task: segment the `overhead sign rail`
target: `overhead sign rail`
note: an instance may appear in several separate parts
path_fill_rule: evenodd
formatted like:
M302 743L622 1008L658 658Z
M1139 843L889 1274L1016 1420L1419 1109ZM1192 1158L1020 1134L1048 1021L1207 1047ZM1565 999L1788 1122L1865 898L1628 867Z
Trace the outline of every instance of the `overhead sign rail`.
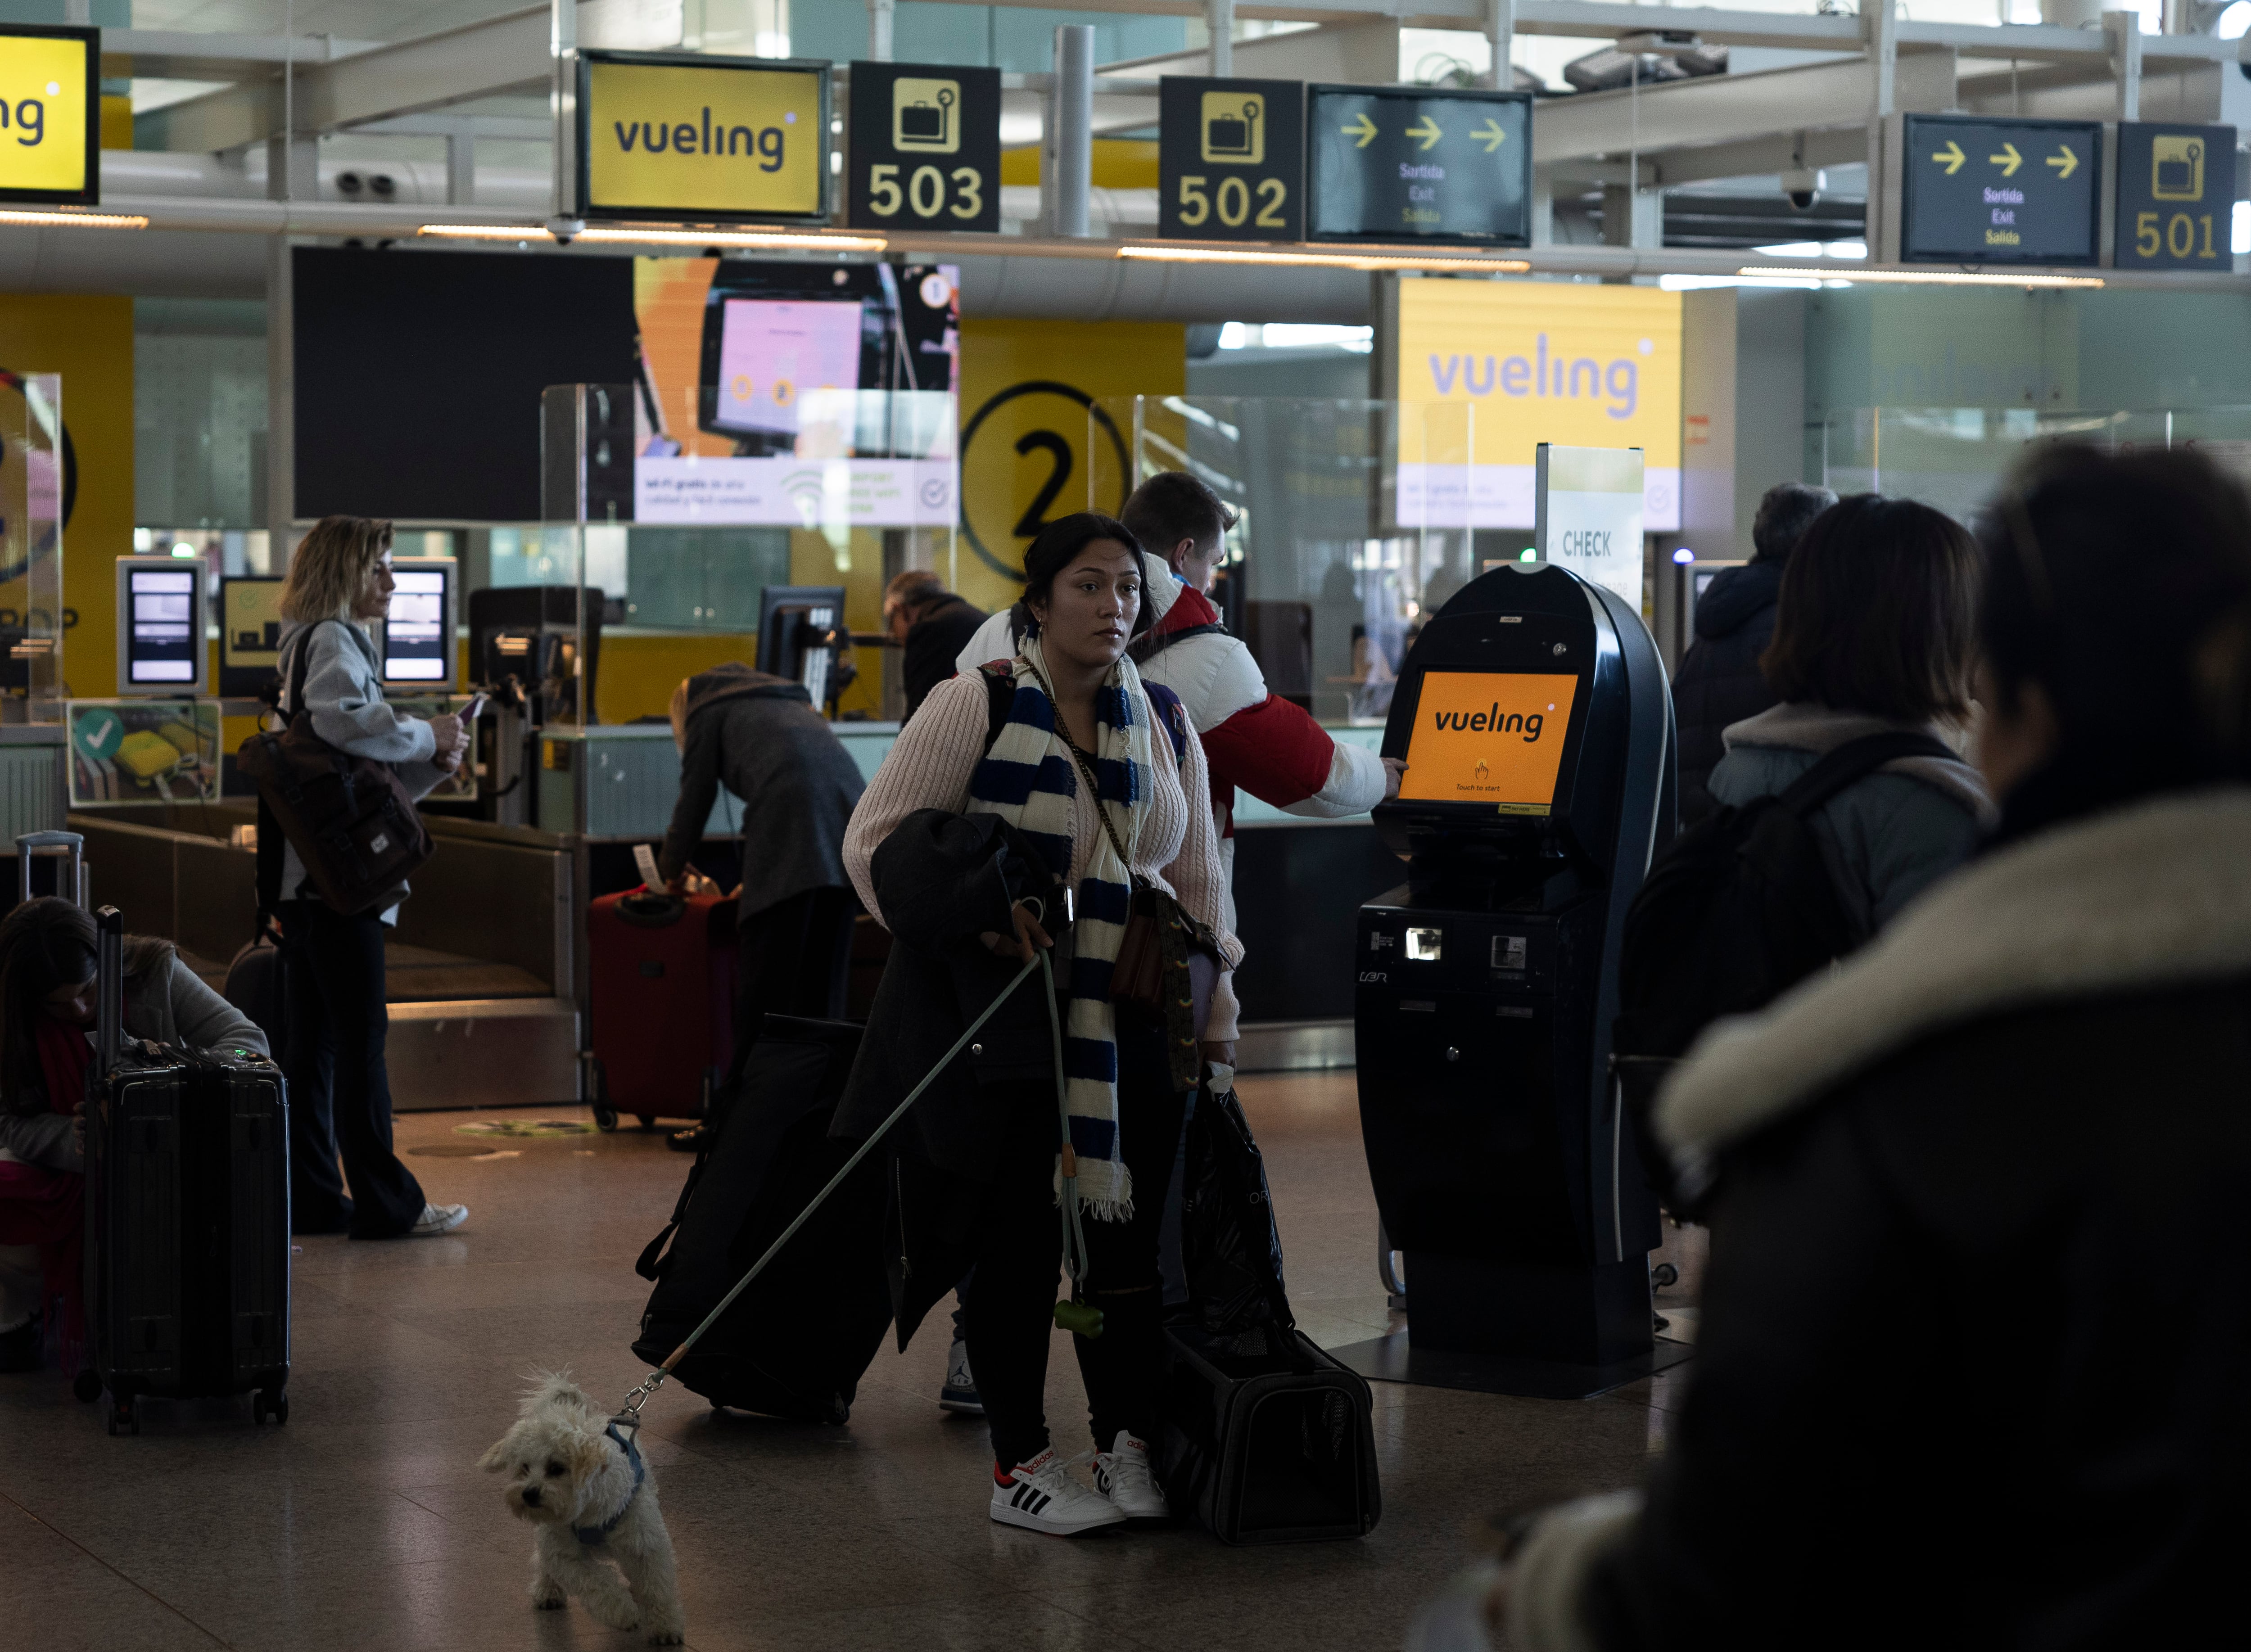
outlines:
M1516 246L1530 245L1532 99L1527 93L1315 85L1306 89L1308 235L1310 239L1434 240Z
M84 27L0 24L0 204L95 205L100 200L99 30Z
M595 51L579 56L578 103L578 215L590 219L689 219L710 222L821 223L827 218L831 93L827 60L730 59L710 55Z
M1901 245L1901 260L1980 264L2095 265L2098 260L2102 126L2096 122L1908 114L1904 117L1902 155L1904 179Z

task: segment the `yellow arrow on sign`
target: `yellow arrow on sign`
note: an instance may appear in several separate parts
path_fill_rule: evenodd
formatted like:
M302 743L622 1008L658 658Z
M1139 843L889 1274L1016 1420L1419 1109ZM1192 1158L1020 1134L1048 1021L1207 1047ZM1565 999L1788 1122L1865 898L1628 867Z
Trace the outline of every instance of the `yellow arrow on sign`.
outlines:
M1989 162L2002 167L2005 177L2012 176L2021 165L2022 156L2012 144L2005 142L2001 147L2004 153L1989 156Z
M1933 154L1931 157L1933 161L1943 165L1950 176L1957 173L1966 160L1966 156L1957 141L1950 140L1945 149Z
M1472 137L1484 142L1489 153L1495 153L1507 135L1498 125L1495 120L1489 118L1483 128L1472 133Z
M1354 123L1347 125L1340 128L1344 135L1356 137L1356 149L1364 149L1378 134L1378 129L1364 111L1356 115Z
M1437 126L1433 118L1426 114L1418 124L1407 128L1404 135L1419 140L1425 153L1441 139L1443 133Z
M2058 169L2059 179L2067 179L2076 169L2079 163L2078 159L2073 150L2067 145L2060 145L2061 156L2047 157L2045 163Z

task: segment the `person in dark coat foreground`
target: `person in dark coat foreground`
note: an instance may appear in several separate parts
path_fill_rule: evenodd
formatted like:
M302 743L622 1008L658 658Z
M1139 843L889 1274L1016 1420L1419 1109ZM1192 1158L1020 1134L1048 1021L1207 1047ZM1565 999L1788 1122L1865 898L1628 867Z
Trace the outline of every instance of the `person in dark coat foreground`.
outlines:
M1673 681L1680 754L1680 793L1683 826L1693 824L1717 806L1706 791L1707 777L1724 754L1723 729L1775 706L1781 697L1768 686L1758 663L1774 632L1782 577L1791 550L1813 520L1838 501L1838 494L1827 488L1789 482L1769 489L1760 501L1752 529L1754 560L1718 574L1694 605L1695 637Z
M956 656L988 616L944 586L934 571L911 569L893 577L886 588L883 612L885 631L903 646L902 665L905 697L905 717L911 718L936 686L956 674Z
M1979 754L2003 817L1984 856L1926 895L1870 948L1756 1016L1715 1025L1661 1095L1655 1123L1677 1177L1709 1213L1711 1256L1685 1406L1646 1488L1569 1504L1533 1524L1498 1584L1458 1583L1455 1629L1505 1614L1513 1648L1897 1647L2141 1648L2212 1644L2239 1615L2241 1557L2251 1544L2250 1283L2241 1235L2251 1187L2251 501L2192 453L2040 457L1989 518Z
M841 854L846 826L864 785L857 766L800 685L731 662L682 682L670 707L675 738L683 757L680 792L658 864L668 888L698 877L689 866L723 784L739 804L743 852L738 907L738 969L734 1034L737 1072L766 1013L836 1020L844 1013L855 902ZM696 1130L676 1134L674 1144L690 1150L699 1143Z

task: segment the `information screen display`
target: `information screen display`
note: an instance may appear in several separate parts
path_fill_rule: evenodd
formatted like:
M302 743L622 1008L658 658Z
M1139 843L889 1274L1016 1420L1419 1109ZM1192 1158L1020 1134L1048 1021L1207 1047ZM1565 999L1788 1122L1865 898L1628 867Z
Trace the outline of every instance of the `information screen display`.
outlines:
M177 687L198 681L198 654L203 644L197 606L198 575L186 569L158 568L128 570L128 646L127 682L130 688Z
M692 218L703 220L818 220L825 214L829 127L828 65L673 55L590 52L582 54L579 110L580 201L585 217Z
M384 624L383 675L387 682L440 683L451 681L453 672L448 568L394 566L395 586Z
M795 437L800 430L800 405L807 392L855 391L859 385L863 329L862 305L848 302L731 298L724 300L715 408L708 427L726 433ZM848 398L825 410L832 419L839 410L849 419L855 409Z
M1530 244L1532 102L1527 93L1318 86L1310 87L1306 118L1310 239L1444 240L1518 246Z
M1400 799L1493 805L1501 813L1543 816L1552 812L1561 759L1579 680L1576 674L1495 674L1432 671L1424 674L1416 709Z
M1908 114L1904 117L1902 257L1908 261L2091 265L2096 262L2102 126L2095 122Z

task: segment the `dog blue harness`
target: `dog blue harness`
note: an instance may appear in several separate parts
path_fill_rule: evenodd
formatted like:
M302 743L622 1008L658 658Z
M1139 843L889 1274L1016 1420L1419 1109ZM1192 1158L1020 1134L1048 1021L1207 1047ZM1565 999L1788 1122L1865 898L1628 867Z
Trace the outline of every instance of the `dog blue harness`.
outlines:
M643 1487L646 1477L646 1466L635 1443L621 1435L613 1421L606 1430L606 1437L617 1444L625 1454L634 1470L634 1484L632 1491L615 1514L599 1526L573 1526L573 1535L583 1546L599 1546L621 1522Z

